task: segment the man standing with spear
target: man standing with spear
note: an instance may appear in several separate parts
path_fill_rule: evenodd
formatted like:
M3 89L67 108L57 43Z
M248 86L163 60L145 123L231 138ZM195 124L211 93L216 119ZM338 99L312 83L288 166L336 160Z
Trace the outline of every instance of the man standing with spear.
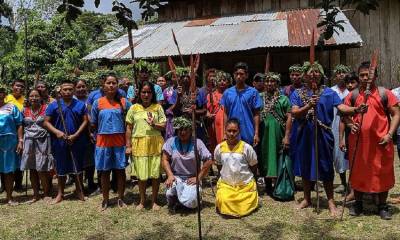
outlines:
M329 211L332 217L337 217L337 211L333 196L333 181L334 177L333 162L333 134L330 127L333 120L335 107L343 114L353 114L364 111L366 109L365 105L357 107L350 107L343 104L336 92L323 86L321 81L324 74L323 68L319 63L314 61L315 54L314 49L314 31L313 31L310 50L310 62L305 62L303 66L304 70L304 87L293 92L290 99L292 104L292 116L299 121L296 143L292 146L297 149L295 149L296 154L295 158L300 162L301 174L304 190L304 199L299 205L299 209L307 208L311 206L311 193L312 183L318 181L322 181L327 195ZM318 195L316 212L319 213L319 197Z
M391 215L387 203L388 191L395 185L394 168L394 148L392 142L392 138L399 124L400 116L400 111L398 107L398 101L391 91L384 88L376 86L377 72L377 50L373 56L371 62L363 62L359 67L358 71L361 87L352 91L345 99L345 105L352 106L368 105L368 111L364 114L356 114L347 125L351 130L349 137L349 149L350 171L349 182L354 191L356 201L350 209L350 215L355 216L359 216L363 211L363 205L362 201L363 193L377 193L379 199L378 208L379 214L382 219L387 220L391 219ZM343 202L345 206L345 199Z

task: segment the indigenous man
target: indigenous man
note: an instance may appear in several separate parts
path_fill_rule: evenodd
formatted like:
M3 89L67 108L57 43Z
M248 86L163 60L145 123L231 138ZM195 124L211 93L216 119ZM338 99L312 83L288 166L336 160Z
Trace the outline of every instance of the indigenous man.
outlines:
M399 102L392 92L382 87L377 87L375 83L377 76L376 72L372 79L369 74L370 62L363 62L358 69L359 78L361 86L359 89L354 91L346 97L345 104L349 106L359 106L365 102L367 86L370 86L370 94L366 102L368 106L368 110L363 116L360 114L354 116L349 126L351 130L349 137L349 159L352 160L355 153L355 160L349 164L354 164L353 171L350 179L351 185L354 191L356 201L350 210L350 215L359 216L363 211L363 206L362 201L363 193L377 193L379 200L378 208L380 217L385 220L392 219L386 202L388 195L388 191L395 185L394 168L394 148L392 142L392 138L396 131L399 123L400 113L398 106ZM358 148L355 149L358 136L360 138ZM389 113L391 117L391 121L389 121Z
M5 103L11 103L17 107L20 112L22 112L24 105L25 97L23 96L25 88L25 82L22 80L14 80L12 84L12 93L7 95L5 99ZM18 169L18 170L15 171L15 184L14 189L17 191L22 191L23 172Z
M254 88L261 94L263 91L264 93L265 87L265 75L261 73L258 73L254 75L253 79L253 83L252 83Z
M163 147L162 165L168 177L165 183L167 188L166 195L169 206L171 210L175 210L179 205L191 209L197 208L196 179L196 161L193 141L192 140L192 122L184 117L179 117L174 119L174 127L177 131L177 136L169 138L165 143ZM197 149L200 159L203 164L198 176L199 182L206 175L213 162L211 154L201 140L197 138Z
M298 134L294 145L296 158L300 165L300 175L303 181L304 195L304 200L300 203L299 208L302 209L311 206L311 192L312 182L322 180L327 195L329 210L332 216L336 216L337 212L333 197L333 181L334 177L333 162L333 147L334 143L332 131L330 127L334 116L334 108L337 107L339 111L345 114L353 114L361 111L365 111L366 107L362 105L358 107L349 107L343 104L338 96L332 89L321 87L321 80L324 74L322 66L316 62L311 64L307 61L304 65L304 79L305 85L302 89L298 89L292 94L290 98L292 105L292 115L300 122L297 130ZM317 122L318 134L318 142L316 143L314 138L315 124ZM315 147L318 147L318 156L313 155ZM318 169L315 168L318 164Z
M256 183L254 179L254 175L257 170L257 157L255 151L250 145L239 139L240 133L239 121L235 119L229 119L225 126L225 132L227 140L218 145L215 150L214 155L216 164L220 173L220 178L217 184L216 205L218 213L235 217L241 217L249 214L255 210L258 206L258 196Z
M236 85L226 90L223 95L220 102L225 109L224 116L225 122L229 119L234 118L239 119L241 139L247 143L256 146L259 142L259 135L260 111L262 104L259 94L255 88L246 85L246 81L248 77L248 67L246 63L240 62L234 66L234 76L236 83Z
M266 192L270 194L272 191L272 183L278 176L278 160L280 151L289 147L289 135L291 128L292 121L291 116L291 106L289 98L281 94L278 87L280 82L280 75L272 72L269 72L266 76L265 86L266 84L266 92L262 93L261 96L264 106L261 112L261 127L260 131L263 132L262 140L260 145L261 151L261 157L259 163L260 176L265 177Z
M85 104L77 99L73 98L74 88L74 84L68 80L64 80L61 86L60 94L62 99L49 104L46 111L46 116L44 125L52 135L52 149L56 164L56 170L58 178L58 194L53 203L58 203L63 200L66 177L69 174L74 174L76 177L75 181L77 197L82 201L85 200L82 190L82 185L83 180L82 175L85 159L85 152L88 140L84 133L88 124L87 110ZM66 133L64 128L66 128Z
M334 118L332 124L332 130L334 137L334 153L333 151L334 166L337 173L339 173L341 181L341 185L334 191L340 193L345 191L346 183L346 170L348 170L348 162L345 158L344 152L340 150L339 145L339 133L340 117L336 108L334 110ZM333 72L334 76L333 81L337 84L331 88L331 89L337 93L341 101L349 94L349 92L346 87L345 80L346 75L350 72L350 67L340 64L335 67Z
M296 89L300 89L303 86L302 81L303 69L301 65L299 64L293 64L289 69L289 76L292 84L283 88L283 94L287 96L288 98Z

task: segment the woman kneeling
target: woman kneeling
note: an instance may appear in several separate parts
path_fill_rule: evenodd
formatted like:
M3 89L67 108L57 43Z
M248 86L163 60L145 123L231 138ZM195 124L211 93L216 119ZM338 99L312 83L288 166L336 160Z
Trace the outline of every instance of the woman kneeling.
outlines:
M215 150L214 157L220 174L220 178L217 184L216 204L217 210L220 214L236 217L241 217L249 214L255 210L258 206L258 196L256 184L253 173L256 173L257 167L257 157L253 148L248 144L243 141L239 140L240 132L238 120L232 119L226 122L225 132L227 140L218 145Z
M166 195L169 207L173 209L179 206L183 206L187 208L193 209L198 206L196 190L196 184L197 180L196 175L196 163L194 147L194 141L192 141L192 122L189 120L182 117L179 117L173 120L174 127L177 131L177 136L167 140L163 147L162 165L168 177L165 183L167 188ZM200 172L199 170L198 179L200 181L207 174L208 170L212 164L212 155L201 140L197 139L197 147L198 155L203 164Z

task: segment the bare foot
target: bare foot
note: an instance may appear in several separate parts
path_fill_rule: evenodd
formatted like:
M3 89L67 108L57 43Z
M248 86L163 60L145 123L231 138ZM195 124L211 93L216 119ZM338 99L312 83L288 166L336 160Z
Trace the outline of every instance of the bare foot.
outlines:
M40 200L40 198L34 198L26 202L26 204L30 205Z
M355 200L354 192L349 193L346 197L346 202L349 202Z
M9 200L8 200L7 204L10 206L16 206L20 204L12 199L11 199Z
M144 204L140 203L140 204L136 206L136 210L140 210L139 211L144 209Z
M105 211L108 207L108 200L103 200L102 202L100 211Z
M311 202L307 201L308 200L304 200L299 204L297 205L297 209L303 209L307 208L311 206Z
M126 203L121 199L118 199L117 202L117 204L119 208L123 208L127 207Z
M60 195L56 195L58 196L51 202L52 205L57 204L63 201L63 196L59 194Z
M154 211L158 211L162 208L160 206L155 203L153 203L152 210Z
M328 202L328 206L330 214L331 217L335 218L337 217L339 212L338 211L338 210L333 202L331 203L332 202Z
M388 201L392 204L400 204L400 197L396 197L398 198L392 198Z
M81 201L83 201L87 200L87 199L82 192L76 192L76 194L77 198Z

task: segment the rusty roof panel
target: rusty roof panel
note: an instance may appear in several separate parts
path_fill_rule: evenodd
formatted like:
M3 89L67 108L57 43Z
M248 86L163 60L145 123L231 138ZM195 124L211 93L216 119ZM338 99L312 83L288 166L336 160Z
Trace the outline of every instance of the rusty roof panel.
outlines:
M193 20L187 23L184 27L191 27L202 26L206 26L211 24L215 22L218 18L208 18L206 19L199 19Z
M312 28L316 27L321 9L304 9L284 12L269 12L258 14L243 15L222 17L217 19L200 19L192 21L169 22L152 24L141 26L139 30L133 31L135 48L134 49L136 58L158 58L178 55L177 49L173 42L171 29L174 29L182 54L187 55L198 53L203 54L241 51L259 48L282 47L309 47ZM83 58L87 60L96 59L110 59L117 60L130 58L130 54L127 36L126 34L120 38L102 47ZM345 32L340 32L340 34L334 34L333 38L325 42L328 45L343 45L360 46L362 42L361 38L351 25L344 14L340 13L337 17L346 21L345 28ZM316 41L319 37L319 33L316 33Z

